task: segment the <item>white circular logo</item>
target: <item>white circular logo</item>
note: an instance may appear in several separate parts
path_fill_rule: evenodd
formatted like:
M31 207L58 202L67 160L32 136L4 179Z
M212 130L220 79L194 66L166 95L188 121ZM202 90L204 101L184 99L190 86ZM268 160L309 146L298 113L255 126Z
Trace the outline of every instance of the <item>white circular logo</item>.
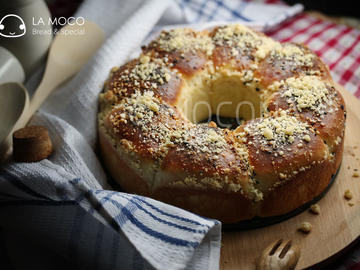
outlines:
M21 37L21 36L25 35L26 31L26 26L22 18L19 16L15 14L6 14L0 21L0 36L11 38Z

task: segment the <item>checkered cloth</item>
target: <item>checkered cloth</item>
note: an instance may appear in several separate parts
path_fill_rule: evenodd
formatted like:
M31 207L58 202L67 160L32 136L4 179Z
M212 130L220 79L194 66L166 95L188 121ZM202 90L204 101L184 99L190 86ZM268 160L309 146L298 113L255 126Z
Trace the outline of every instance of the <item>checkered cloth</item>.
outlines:
M280 41L303 42L311 49L316 52L329 67L334 80L343 86L357 97L360 98L360 30L355 29L347 26L338 24L311 16L304 13L296 17L291 19L273 31L269 31L267 34Z
M95 143L96 111L90 107L96 108L97 95L100 90L99 82L104 81L110 67L121 64L148 34L160 18L158 25L181 24L201 24L217 21L239 21L265 31L277 40L302 41L317 52L329 64L335 80L359 96L359 56L355 54L358 47L359 31L319 20L303 14L279 24L300 12L302 7L298 5L291 8L279 2L275 5L232 0L178 0L174 2L150 0L145 2L136 0L121 1L109 0L106 5L94 0L88 0L98 8L90 10L82 7L81 12L104 28L108 41L95 58L69 83L51 97L33 123L48 127L57 150L51 159L34 164L10 164L0 172L0 235L9 244L6 251L21 256L22 260L11 260L21 268L37 265L37 269L55 268L68 269L75 267L90 269L184 269L218 269L220 242L220 223L144 197L112 191L106 186L105 176L93 151ZM3 264L6 259L0 244L0 260ZM353 260L349 259L344 265L349 266ZM141 21L141 27L133 27ZM119 55L113 54L117 50L121 51ZM76 112L76 118L69 112ZM12 245L18 242L22 245ZM98 70L93 67L104 68Z

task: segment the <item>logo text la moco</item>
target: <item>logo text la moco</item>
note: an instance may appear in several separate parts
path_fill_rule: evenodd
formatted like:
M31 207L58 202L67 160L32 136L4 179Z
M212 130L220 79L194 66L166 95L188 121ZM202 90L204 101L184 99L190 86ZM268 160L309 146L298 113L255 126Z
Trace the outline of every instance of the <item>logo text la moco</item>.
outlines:
M68 35L84 35L85 33L85 29L77 28L79 29L71 30L62 28L63 26L68 25L72 26L75 25L81 26L85 24L85 19L82 17L71 17L67 18L63 17L53 18L54 19L50 18L47 20L42 19L44 18L37 18L33 17L32 19L32 23L33 27L32 32L33 35L47 35L51 34L55 35L59 34ZM53 31L53 27L51 27L46 30L43 29L45 25L51 26L55 26L54 30Z
M37 18L33 17L32 20L32 22L33 26L37 26L41 25L45 26L46 25L58 26L73 25L77 25L81 26L84 25L85 21L86 20L82 17L72 17L64 18L66 17L53 18L49 18L47 21L47 22L42 19L44 18Z
M85 24L85 19L82 17L71 17L67 18L63 17L43 19L42 17L37 18L32 16L32 31L31 31L33 35L54 34L58 34L59 32L63 32L61 28L60 31L55 30L53 33L52 29L54 25L56 28L60 28L66 25L77 25L81 26ZM19 15L13 14L8 14L0 19L0 36L8 38L16 38L25 35L27 27L23 19ZM65 34L85 34L80 31L82 30L76 30L79 32L69 33L62 33ZM48 29L44 30L44 26L48 26Z

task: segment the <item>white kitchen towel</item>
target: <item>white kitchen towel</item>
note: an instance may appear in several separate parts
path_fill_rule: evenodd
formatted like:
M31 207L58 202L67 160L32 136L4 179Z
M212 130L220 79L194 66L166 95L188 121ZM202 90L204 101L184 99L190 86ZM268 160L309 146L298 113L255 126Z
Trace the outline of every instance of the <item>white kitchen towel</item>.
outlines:
M73 79L57 90L47 101L31 123L47 126L54 144L54 152L49 159L34 163L11 163L2 168L0 175L0 237L7 243L6 248L10 263L25 268L30 265L39 269L181 269L219 269L221 234L221 223L145 197L113 191L108 187L106 176L96 155L96 120L98 95L111 68L125 63L151 33L164 26L190 24L197 28L206 27L221 23L237 21L264 30L275 26L287 18L296 14L302 10L302 6L268 5L232 0L184 0L180 1L148 0L110 0L104 1L86 0L75 16L83 16L101 26L106 34L107 40L98 52ZM34 89L41 74L37 72L27 83L29 90Z

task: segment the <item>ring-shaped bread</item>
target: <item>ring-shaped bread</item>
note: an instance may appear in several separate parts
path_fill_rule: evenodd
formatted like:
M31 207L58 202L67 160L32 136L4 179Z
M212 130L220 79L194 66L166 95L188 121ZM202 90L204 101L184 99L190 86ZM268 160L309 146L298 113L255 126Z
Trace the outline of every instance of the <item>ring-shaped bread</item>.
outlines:
M304 45L292 43L280 43L260 33L238 24L234 24L203 31L187 29L177 29L162 32L159 37L143 48L141 56L112 71L99 98L98 128L100 144L103 160L110 173L125 191L148 196L227 223L232 223L257 216L264 217L281 215L295 209L314 198L324 190L339 167L342 158L346 113L344 101L332 80L326 65ZM198 123L212 114L246 120L234 130L219 127L213 122L206 124Z

